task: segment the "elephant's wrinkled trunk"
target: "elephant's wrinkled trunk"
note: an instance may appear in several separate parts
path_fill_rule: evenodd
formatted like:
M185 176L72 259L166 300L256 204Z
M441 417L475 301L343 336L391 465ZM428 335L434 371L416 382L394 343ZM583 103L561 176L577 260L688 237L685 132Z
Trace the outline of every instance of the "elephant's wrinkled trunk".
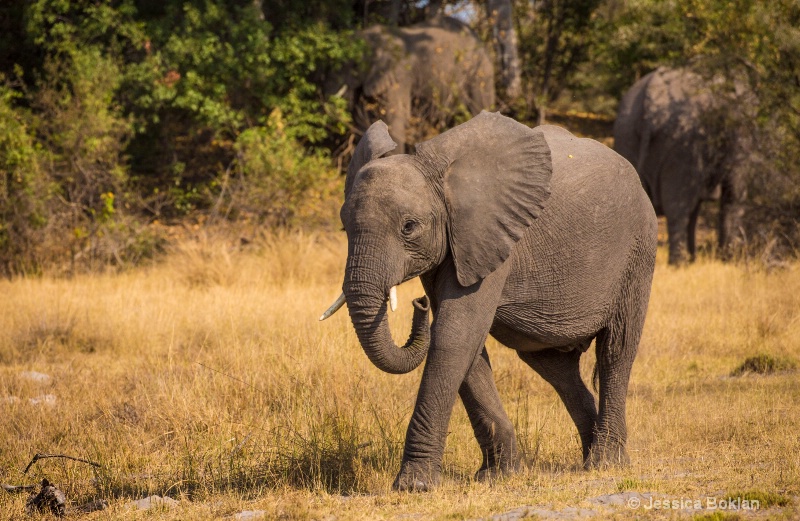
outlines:
M344 291L351 319L362 347L370 360L376 367L388 373L395 374L407 373L418 367L425 358L430 344L430 327L428 321L429 302L426 295L413 301L414 313L410 337L404 346L398 347L392 338L388 327L387 314L386 294L376 288L369 291L364 290L366 285L351 277L348 269L344 286Z

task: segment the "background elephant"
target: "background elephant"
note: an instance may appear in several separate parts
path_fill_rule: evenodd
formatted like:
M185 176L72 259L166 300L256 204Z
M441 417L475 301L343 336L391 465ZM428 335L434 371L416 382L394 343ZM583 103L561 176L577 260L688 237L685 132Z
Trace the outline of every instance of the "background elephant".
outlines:
M731 125L728 110L733 105L740 114L743 108L753 104L742 89L726 100L721 93L721 84L705 80L698 74L687 69L660 68L635 83L622 99L614 127L615 150L634 165L658 215L666 215L669 238L669 262L674 265L694 258L696 247L695 232L701 201L720 198L718 241L722 254L728 254L739 239L746 191L745 177L752 144L744 125ZM734 99L743 100L737 105L722 103Z
M360 343L371 361L384 372L401 373L412 370L428 356L406 439L401 468L393 486L400 490L425 490L438 483L449 418L457 395L462 399L484 456L477 479L517 468L518 459L514 429L500 401L484 344L488 334L512 349L555 388L579 430L586 467L627 461L625 408L628 380L645 318L655 260L657 219L633 168L616 153L592 139L578 139L562 128L547 126L531 129L497 113L484 113L416 147L416 154L381 157L395 147L383 122L374 123L359 143L347 174L341 217L348 237L348 254L341 301L345 300ZM393 286L420 275L427 296L416 300L411 338L403 349L394 344L387 325L386 302ZM580 376L579 358L596 339L599 409ZM427 319L429 304L434 318L429 331Z
M465 118L493 107L495 102L494 73L492 62L483 44L468 26L452 18L442 17L431 21L400 29L377 25L360 32L367 44L368 51L366 61L330 74L325 81L325 90L328 95L339 92L346 97L353 112L356 125L363 131L376 119L383 119L388 123L391 136L399 145L397 152L403 152L407 143L413 143L425 139L418 125L413 124L415 120L427 126L442 130L460 112Z

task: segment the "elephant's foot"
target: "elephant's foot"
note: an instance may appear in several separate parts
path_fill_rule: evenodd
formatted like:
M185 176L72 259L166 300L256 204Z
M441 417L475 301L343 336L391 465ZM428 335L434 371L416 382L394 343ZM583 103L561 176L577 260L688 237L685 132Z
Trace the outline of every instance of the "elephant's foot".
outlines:
M520 467L520 460L516 448L516 443L512 433L511 441L500 447L507 447L507 451L502 448L495 449L491 457L484 457L484 461L481 467L477 472L475 476L475 480L480 482L489 481L516 473Z
M584 467L586 470L597 469L603 469L613 467L627 466L631 463L624 446L620 444L598 444L591 447L588 457L584 460Z
M403 462L401 469L394 481L392 488L397 491L412 492L427 492L433 490L439 485L441 478L441 474L437 467L431 465L417 464L409 462Z
M518 461L513 462L503 463L489 467L483 465L476 473L474 479L479 482L488 482L514 474L518 471L520 466Z

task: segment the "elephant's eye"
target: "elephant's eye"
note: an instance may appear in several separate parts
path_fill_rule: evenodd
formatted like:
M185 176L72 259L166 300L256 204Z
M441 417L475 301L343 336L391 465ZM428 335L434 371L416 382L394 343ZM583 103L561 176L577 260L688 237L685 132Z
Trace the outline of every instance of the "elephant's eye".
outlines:
M408 220L403 223L402 233L407 236L412 234L417 228L417 222L416 222L412 220Z

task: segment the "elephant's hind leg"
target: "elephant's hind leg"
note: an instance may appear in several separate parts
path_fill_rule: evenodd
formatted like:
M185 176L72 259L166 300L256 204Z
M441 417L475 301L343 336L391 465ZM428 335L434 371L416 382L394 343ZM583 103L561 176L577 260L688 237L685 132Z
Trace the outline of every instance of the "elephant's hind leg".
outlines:
M482 352L477 356L459 389L459 395L465 407L483 455L482 464L475 477L477 481L489 479L497 475L515 472L518 468L519 459L514 428L504 409L495 384L485 345Z
M687 248L690 261L694 262L696 258L696 234L697 224L700 208L700 204L697 204L693 211L691 212L687 228Z
M627 464L629 460L626 450L627 435L626 418L626 399L631 370L641 336L648 304L655 253L655 243L648 247L642 245L624 280L614 314L609 325L600 332L596 339L597 367L599 386L599 409L594 442L585 467L600 467L619 464Z
M555 349L551 349L529 352L518 352L519 357L552 385L565 405L578 430L581 439L584 463L588 459L594 439L597 416L597 409L594 397L588 389L581 377L579 363L582 352L577 348L567 352Z
M584 464L586 468L596 468L619 464L626 465L630 462L626 449L627 436L626 417L626 396L630 372L635 354L624 342L626 326L606 328L597 337L597 370L599 378L599 412L594 434L595 441Z

